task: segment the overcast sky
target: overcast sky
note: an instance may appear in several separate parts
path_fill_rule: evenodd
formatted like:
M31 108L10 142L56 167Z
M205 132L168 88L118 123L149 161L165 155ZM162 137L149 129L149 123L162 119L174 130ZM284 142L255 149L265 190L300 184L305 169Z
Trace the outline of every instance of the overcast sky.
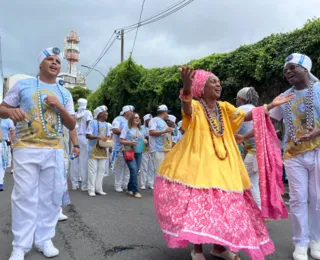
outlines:
M192 59L204 57L213 53L227 52L245 44L253 43L273 33L286 32L303 26L306 20L320 15L320 0L205 0L195 0L194 2L172 15L155 23L140 28L133 56L136 62L146 67L159 67L185 63ZM2 39L2 49L4 72L5 76L17 73L33 75L37 74L37 56L44 47L57 46L63 49L65 36L69 31L74 30L78 33L81 39L80 46L81 51L79 64L90 65L95 61L115 29L137 23L141 8L142 0L58 0L52 1L34 0L30 1L22 0L2 0L0 16L0 35ZM106 75L111 66L116 66L120 61L120 41L117 40L96 68ZM155 14L179 0L145 0L144 10L142 20ZM88 87L95 90L102 81L102 76L94 71L88 76ZM135 31L125 35L125 59L129 56L132 47ZM87 69L79 67L83 74Z

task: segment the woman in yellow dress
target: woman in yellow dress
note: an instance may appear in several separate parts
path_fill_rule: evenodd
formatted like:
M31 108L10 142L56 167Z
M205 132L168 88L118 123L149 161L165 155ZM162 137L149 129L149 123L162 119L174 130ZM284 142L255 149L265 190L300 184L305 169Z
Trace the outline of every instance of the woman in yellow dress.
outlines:
M168 154L159 169L154 192L154 200L157 217L169 248L186 247L189 241L195 245L191 255L193 260L205 260L202 250L202 243L215 244L210 254L227 259L240 259L230 251L244 250L252 259L264 259L264 255L271 254L274 250L274 246L268 235L268 231L260 211L256 205L250 192L251 184L234 136L243 121L252 121L252 114L239 111L231 104L219 101L222 89L219 78L210 72L184 67L180 69L183 85L180 95L182 102L183 121L182 126L185 131L184 136ZM281 95L264 108L268 110L287 102L292 99L293 95L285 97ZM239 143L251 137L252 133L245 136L236 136Z

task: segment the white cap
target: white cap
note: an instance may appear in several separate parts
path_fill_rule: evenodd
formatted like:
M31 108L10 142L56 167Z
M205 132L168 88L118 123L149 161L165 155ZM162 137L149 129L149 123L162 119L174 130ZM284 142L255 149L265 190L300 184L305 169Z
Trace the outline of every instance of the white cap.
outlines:
M146 114L143 118L144 121L146 121L150 119L152 119L152 115L150 114Z
M172 115L168 115L168 120L172 121L174 124L176 121L176 117Z
M86 99L82 98L80 98L80 100L79 98L77 102L79 107L80 108L84 108L84 110L87 106L88 101Z
M59 59L61 63L63 56L62 58L62 54L59 48L55 47L51 47L49 48L48 48L40 52L38 59L38 64L41 65L41 64L47 57L52 56L57 56Z
M98 117L100 113L107 111L109 109L105 106L104 105L97 107L94 111L94 119L98 119L96 118Z
M179 130L182 126L182 121L179 121L178 124L178 128Z
M168 107L165 105L160 105L157 110L158 111L160 111L169 112Z
M129 111L134 111L135 109L135 107L131 105L127 105L123 107L121 112L120 115L124 115L123 114Z
M294 53L292 54L286 58L286 61L284 67L289 63L291 63L299 65L305 68L309 72L310 80L315 82L320 80L311 73L312 63L311 59L307 56L303 54L295 53Z

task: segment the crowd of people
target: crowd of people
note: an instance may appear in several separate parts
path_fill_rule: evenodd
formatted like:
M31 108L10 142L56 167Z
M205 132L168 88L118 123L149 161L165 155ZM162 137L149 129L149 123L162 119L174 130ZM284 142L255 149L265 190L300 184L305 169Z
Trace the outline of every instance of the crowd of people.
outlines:
M189 242L195 244L190 257L194 260L205 260L201 244L213 244L211 255L230 260L241 259L234 253L242 249L253 259L262 259L275 251L265 223L269 219L279 220L289 217L281 196L283 192L282 167L284 163L290 186L290 202L295 248L293 255L294 260L307 260L309 246L313 258L320 259L320 156L319 151L320 137L320 82L311 72L312 64L310 58L302 54L292 54L285 60L284 75L293 87L267 105L259 106L259 95L253 87L241 88L236 97L236 107L227 102L220 101L222 86L219 78L211 72L185 67L180 69L183 86L179 97L182 103L182 121L178 122L176 116L172 115L166 105L159 105L156 116L151 114L139 115L133 105L125 105L112 123L108 123L108 107L102 104L91 113L87 108L87 99L77 99L78 109L74 111L74 102L63 81L57 77L60 71L62 57L59 48L48 48L41 52L38 59L39 76L18 81L9 91L0 107L2 151L0 174L0 191L4 189L3 179L6 167L11 165L11 146L13 153L12 230L14 237L12 254L8 260L23 260L34 244L47 257L56 257L60 252L52 243L58 221L66 220L67 216L62 213L62 207L70 203L67 177L70 172L71 189L87 192L89 196L108 195L103 188L103 177L114 174L114 192L126 192L131 198L142 199L139 190L153 189L156 214L168 247L186 247ZM285 127L283 143L283 161L277 134L271 122L275 120L282 120ZM243 149L244 155L242 158L239 148Z

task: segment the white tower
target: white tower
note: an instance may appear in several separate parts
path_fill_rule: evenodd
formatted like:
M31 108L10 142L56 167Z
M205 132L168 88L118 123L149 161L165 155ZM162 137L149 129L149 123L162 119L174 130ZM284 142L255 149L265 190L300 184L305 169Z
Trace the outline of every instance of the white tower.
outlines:
M64 58L68 61L67 68L67 73L75 77L79 76L78 75L77 66L76 66L79 61L79 52L80 54L78 43L79 45L80 39L75 31L72 31L66 36L65 41Z

